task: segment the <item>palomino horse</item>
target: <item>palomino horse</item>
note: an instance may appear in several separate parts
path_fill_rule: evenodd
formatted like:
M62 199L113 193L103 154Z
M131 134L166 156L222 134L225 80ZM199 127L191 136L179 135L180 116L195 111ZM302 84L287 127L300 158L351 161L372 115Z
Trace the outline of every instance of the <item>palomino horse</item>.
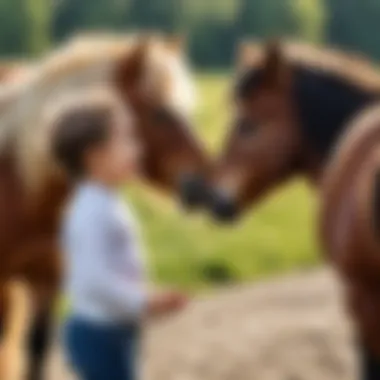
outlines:
M300 44L286 43L282 44L269 44L267 48L247 44L243 49L241 63L243 71L236 84L234 97L236 116L224 150L216 165L207 202L212 212L218 219L231 220L280 183L296 175L305 175L320 191L322 204L321 221L323 233L323 243L332 262L345 280L348 298L353 307L355 318L358 324L358 334L363 350L363 376L369 380L380 379L380 270L379 225L375 230L373 220L379 221L379 183L375 195L375 186L379 179L380 115L379 108L357 121L351 119L373 105L380 97L380 74L365 59Z
M36 312L30 339L30 368L28 379L38 380L42 378L42 360L47 347L53 306L59 286L61 270L57 242L57 233L62 206L71 186L56 167L49 146L49 125L44 121L54 104L64 97L97 85L108 87L117 94L132 112L144 150L143 176L155 185L174 192L185 184L206 165L204 152L190 129L188 115L193 97L192 87L180 45L172 39L131 37L94 36L74 40L55 53L49 56L23 81L0 88L0 253L0 286L13 277L22 278L30 287Z

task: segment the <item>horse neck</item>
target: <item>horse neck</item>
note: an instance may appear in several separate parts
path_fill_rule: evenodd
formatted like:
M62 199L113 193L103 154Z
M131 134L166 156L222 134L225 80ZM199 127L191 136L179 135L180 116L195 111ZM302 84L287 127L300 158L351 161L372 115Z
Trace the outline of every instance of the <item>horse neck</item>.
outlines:
M380 93L373 93L347 82L333 74L302 67L295 67L295 75L294 96L297 104L296 111L305 153L303 157L303 167L308 175L317 180L328 162L331 154L340 138L345 133L351 119L362 110L367 107L380 97Z

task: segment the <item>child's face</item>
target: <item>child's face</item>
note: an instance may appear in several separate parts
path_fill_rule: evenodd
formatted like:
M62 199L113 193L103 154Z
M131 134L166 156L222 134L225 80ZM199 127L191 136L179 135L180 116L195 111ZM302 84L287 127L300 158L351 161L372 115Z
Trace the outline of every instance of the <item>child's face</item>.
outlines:
M89 174L106 183L112 186L118 186L134 178L139 173L139 164L141 156L141 149L131 119L122 111L120 110L114 113L112 121L109 126L110 132L108 139L99 146L91 150L87 155L88 161Z

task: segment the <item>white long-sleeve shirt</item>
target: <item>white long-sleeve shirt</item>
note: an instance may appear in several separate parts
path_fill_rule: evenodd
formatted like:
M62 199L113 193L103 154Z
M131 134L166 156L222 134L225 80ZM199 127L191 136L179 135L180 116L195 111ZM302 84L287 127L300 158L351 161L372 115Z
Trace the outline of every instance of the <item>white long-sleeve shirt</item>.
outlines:
M146 300L144 285L144 269L139 242L139 238L132 212L127 205L120 200L117 193L99 184L93 183L86 183L78 186L69 203L62 227L62 240L65 262L65 288L73 313L100 322L126 322L135 321L140 318L144 311Z

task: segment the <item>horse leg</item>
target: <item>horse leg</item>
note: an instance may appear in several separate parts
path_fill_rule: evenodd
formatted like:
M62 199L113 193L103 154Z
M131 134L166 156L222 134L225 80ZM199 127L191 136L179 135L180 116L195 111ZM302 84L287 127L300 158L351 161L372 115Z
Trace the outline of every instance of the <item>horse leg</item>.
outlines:
M28 368L26 380L42 380L44 375L46 360L53 334L55 308L55 304L60 286L60 275L61 271L60 256L55 247L54 241L44 240L38 241L37 238L35 244L29 244L29 248L30 252L42 252L34 257L33 261L28 262L22 270L22 274L26 281L29 283L33 300L33 313L26 344Z
M360 348L361 359L360 378L362 380L380 380L380 358L373 354L371 350L366 347L363 344Z
M54 331L54 318L55 310L56 292L51 292L52 289L48 289L48 293L38 293L36 299L36 310L32 320L29 334L27 342L27 354L29 362L29 368L27 378L27 380L42 380L44 377L44 373L46 360L50 347L50 345ZM36 289L37 293L41 289ZM41 294L43 295L41 299Z
M26 333L29 329L29 317L31 308L29 293L29 289L26 284L20 281L13 280L8 283L6 287L7 307L4 325L4 331L1 339L0 366L0 378L3 379L15 380L24 378L26 369L25 345Z
M27 377L28 380L42 380L45 364L45 359L48 353L51 341L53 330L54 301L52 303L46 306L37 312L32 323L28 340L27 351L29 359L29 373Z

